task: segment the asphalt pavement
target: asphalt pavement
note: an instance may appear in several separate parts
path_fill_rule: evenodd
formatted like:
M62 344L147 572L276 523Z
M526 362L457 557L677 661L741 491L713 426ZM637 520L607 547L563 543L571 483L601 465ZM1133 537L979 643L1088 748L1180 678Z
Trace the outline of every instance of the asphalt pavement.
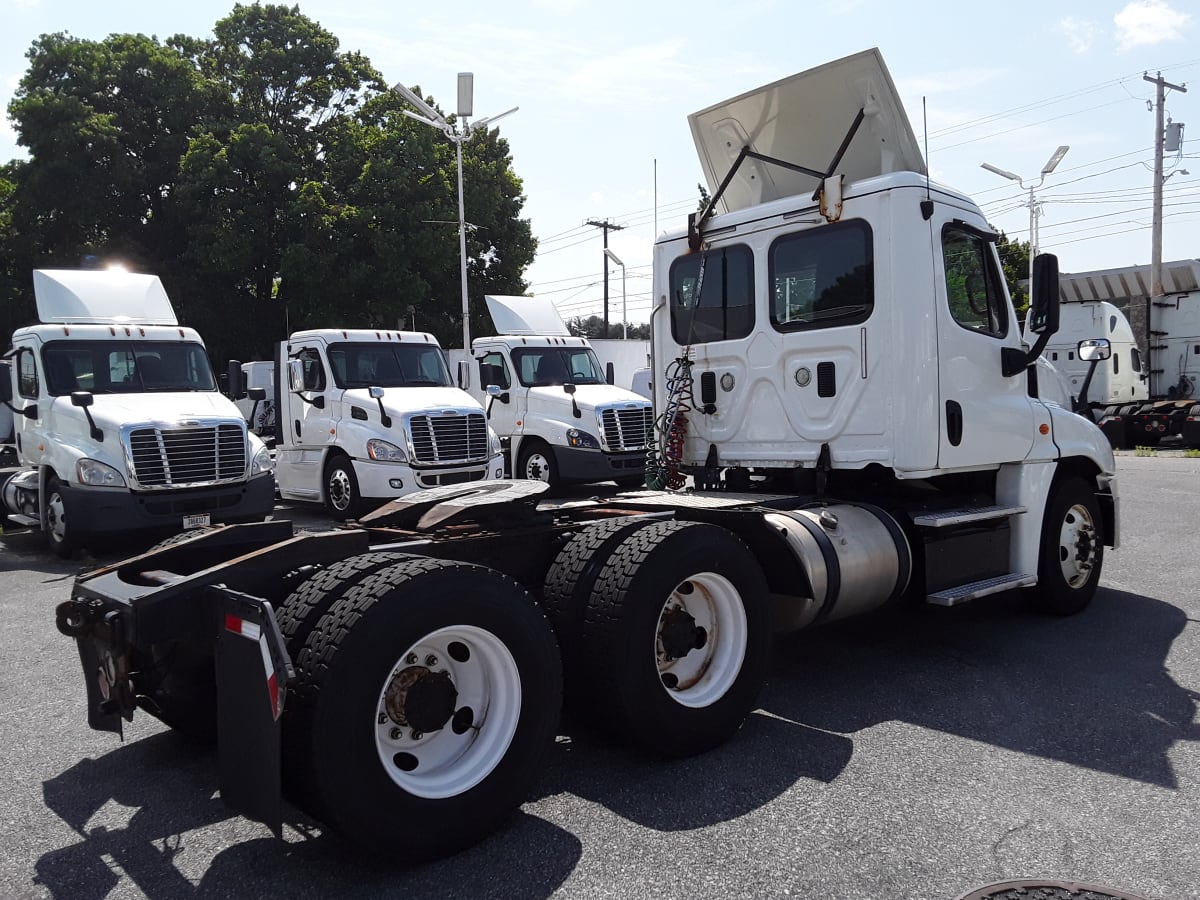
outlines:
M597 898L797 897L836 900L951 900L992 881L1038 876L1100 883L1154 900L1200 900L1200 733L1195 714L1200 693L1200 533L1200 458L1120 455L1122 546L1107 556L1101 590L1087 612L1065 620L1034 617L1010 594L958 608L922 610L903 620L856 619L779 641L759 708L733 740L705 756L671 763L638 755L619 733L588 733L568 721L533 796L497 835L450 859L412 869L366 858L288 806L282 839L225 809L218 796L215 758L142 714L126 727L125 740L87 729L77 652L54 628L54 606L66 598L80 561L61 562L44 551L36 534L0 537L0 740L4 794L0 804L0 897L103 898L316 897ZM281 508L278 513L311 528L329 525L314 509Z

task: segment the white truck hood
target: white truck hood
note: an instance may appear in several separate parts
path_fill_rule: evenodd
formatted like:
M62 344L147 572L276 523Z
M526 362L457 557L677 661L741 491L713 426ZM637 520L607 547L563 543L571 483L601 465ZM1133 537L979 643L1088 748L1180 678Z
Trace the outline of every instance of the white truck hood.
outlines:
M384 388L383 405L390 416L401 416L414 412L435 414L442 409L459 410L465 409L483 414L483 409L477 401L464 391L454 387L440 386L416 386L412 387ZM345 390L343 402L360 406L368 410L378 410L378 401L369 396L368 389L353 388Z
M631 405L639 408L651 405L647 399L626 389L606 384L594 385L577 385L574 399L582 412L591 413L602 407ZM530 396L545 404L552 403L570 407L571 395L567 394L560 385L530 387Z
M239 420L243 419L233 402L219 392L174 392L127 394L95 394L91 414L97 425L117 427L128 423L159 422L175 423L187 420L218 417ZM59 397L57 403L70 406L70 397ZM82 419L84 414L81 408L78 413Z

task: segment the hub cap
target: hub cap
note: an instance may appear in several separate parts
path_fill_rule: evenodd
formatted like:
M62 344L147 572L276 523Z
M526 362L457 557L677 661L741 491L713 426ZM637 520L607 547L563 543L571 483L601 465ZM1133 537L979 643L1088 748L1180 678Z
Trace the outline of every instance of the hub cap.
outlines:
M503 641L489 631L470 625L456 625L430 633L405 651L396 662L381 689L375 715L374 732L380 763L391 779L406 792L423 798L438 799L459 795L483 781L503 759L517 729L521 708L521 678L516 662Z
M331 505L340 512L349 509L352 494L349 474L341 467L335 469L330 473L328 485L328 492Z
M698 708L713 704L726 694L738 677L746 654L748 630L746 615L739 591L727 578L714 572L704 572L693 576L676 586L660 612L654 646L656 663L661 683L672 699L684 706Z
M1096 560L1098 544L1095 524L1088 509L1079 503L1070 507L1065 514L1060 533L1059 548L1059 559L1063 578L1071 588L1079 588L1087 582L1092 572Z

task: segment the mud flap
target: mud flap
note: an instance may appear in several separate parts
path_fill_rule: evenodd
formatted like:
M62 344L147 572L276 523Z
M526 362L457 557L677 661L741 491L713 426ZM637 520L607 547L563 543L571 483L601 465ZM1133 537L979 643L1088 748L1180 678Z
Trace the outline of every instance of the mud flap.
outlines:
M246 817L266 824L277 837L281 837L281 720L287 685L295 675L270 603L220 586L210 588L218 618L216 657L219 780L223 803Z

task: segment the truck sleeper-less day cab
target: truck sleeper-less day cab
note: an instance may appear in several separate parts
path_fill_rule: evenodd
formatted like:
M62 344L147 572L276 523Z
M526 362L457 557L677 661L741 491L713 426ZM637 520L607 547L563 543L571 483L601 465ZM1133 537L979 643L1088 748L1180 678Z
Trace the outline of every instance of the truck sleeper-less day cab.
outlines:
M1032 396L1032 365L1054 328L1059 300L1053 259L1039 259L1033 302L1034 347L1023 346L987 222L967 197L926 181L923 162L878 51L868 51L779 82L691 117L713 194L731 209L657 241L654 266L653 379L663 425L650 478L675 486L689 474L711 490L642 492L554 505L537 502L544 485L529 480L440 487L394 501L337 532L293 536L286 522L227 528L77 578L71 599L58 608L58 627L79 642L92 727L118 732L139 705L179 728L218 731L222 798L245 814L280 827L280 780L291 798L361 846L412 859L445 853L483 837L525 797L555 736L562 692L577 714L661 757L700 753L732 737L756 703L774 631L789 631L885 607L955 604L998 591L1022 587L1034 608L1053 615L1080 611L1096 592L1106 546L1116 546L1118 517L1113 454L1094 422ZM145 666L183 642L193 650L192 665ZM138 624L133 644L112 639L113 622Z
M135 531L176 530L221 522L261 520L272 512L275 492L269 455L261 441L248 431L234 404L220 394L201 338L193 329L181 327L157 276L110 270L37 270L33 279L40 323L14 332L9 353L12 375L4 390L15 413L15 444L22 471L7 480L1 494L12 521L43 529L53 550L64 557L98 535Z
M282 498L323 503L330 514L340 519L355 518L375 504L425 488L502 478L499 440L488 426L482 406L453 384L440 346L431 334L393 331L325 329L297 332L277 351L276 376L276 477Z
M644 398L611 384L586 338L572 337L551 303L541 298L487 295L486 302L500 336L475 339L472 344L482 394L486 399L489 422L501 438L511 476L544 481L553 489L566 482L585 483L611 480L623 487L642 487L653 422L653 406ZM490 386L497 388L490 396L485 393Z

